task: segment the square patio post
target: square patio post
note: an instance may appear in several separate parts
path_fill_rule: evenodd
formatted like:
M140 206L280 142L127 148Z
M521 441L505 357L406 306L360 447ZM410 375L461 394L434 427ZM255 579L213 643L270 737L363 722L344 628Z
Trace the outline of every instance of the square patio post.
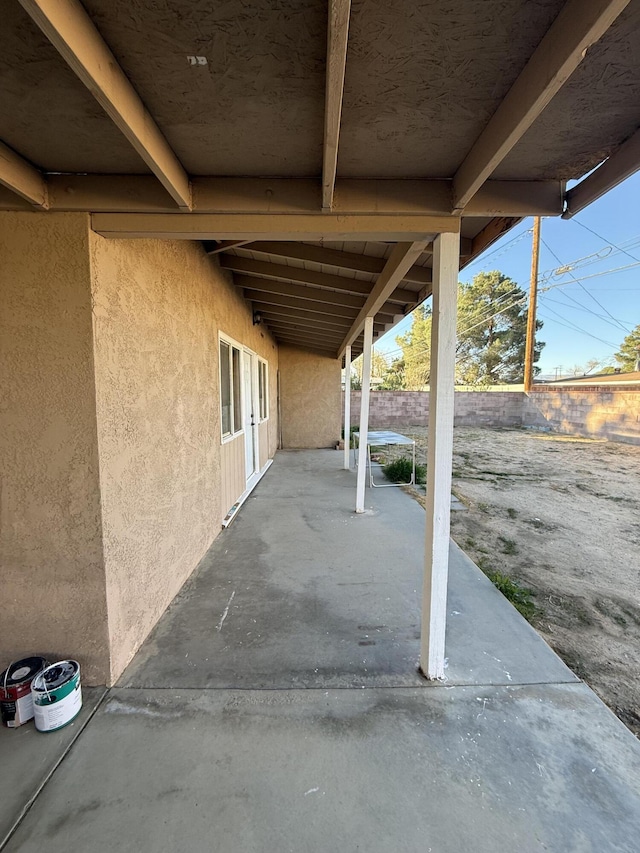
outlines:
M345 470L350 470L350 434L351 386L351 347L349 344L345 351L345 371L344 426L344 462L343 466Z
M460 239L456 232L438 235L434 242L430 388L426 510L425 570L423 588L420 669L430 680L444 677L446 610L447 602L453 438L457 295Z
M367 465L367 452L369 409L371 364L371 357L373 334L373 315L365 318L364 330L363 363L361 390L361 404L359 434L358 465L357 476L356 513L364 513L365 488Z

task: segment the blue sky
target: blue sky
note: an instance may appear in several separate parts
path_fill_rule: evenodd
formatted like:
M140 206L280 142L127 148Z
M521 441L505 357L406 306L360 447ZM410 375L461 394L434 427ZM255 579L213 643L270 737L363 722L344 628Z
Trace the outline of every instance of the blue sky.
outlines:
M584 365L590 359L611 359L627 333L640 323L640 172L567 221L556 218L543 218L541 232L538 317L545 323L537 337L546 342L539 364L543 375L567 374L576 365ZM499 269L528 292L531 260L531 239L532 219L525 219L460 274L461 281L470 281L477 272ZM409 329L412 321L410 315L376 343L374 348L393 357L399 353L395 338Z

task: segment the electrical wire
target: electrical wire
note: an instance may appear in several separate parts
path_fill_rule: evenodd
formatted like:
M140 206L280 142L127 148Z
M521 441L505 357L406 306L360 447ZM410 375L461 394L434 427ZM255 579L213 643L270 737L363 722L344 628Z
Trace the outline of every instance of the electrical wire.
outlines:
M617 345L596 336L580 327L576 324L564 317L553 309L545 305L545 309L555 314L561 320L555 320L549 316L546 319L564 326L572 330L587 336L602 343L615 350L619 349Z
M539 293L559 287L563 287L573 283L578 283L609 275L627 271L636 267L640 266L640 262L614 268L589 275L580 277L572 276L572 281L558 282L539 289ZM539 279L539 281L548 281L553 274L562 275L571 274L570 265L566 265L566 267L561 267L556 270L546 272L544 278Z
M581 227L598 238L603 242L612 246L620 252L626 255L636 262L640 263L640 259L632 255L625 249L620 246L618 246L611 241L606 239L592 229L573 216L570 221L574 222Z
M607 322L615 328L618 329L613 322L607 320L607 318L603 315L598 314L585 306L577 304L574 306L560 301L547 296L544 296L544 302L545 306L549 301L562 307L569 308L572 310L580 310L593 315L605 322Z
M631 330L627 327L610 313L606 307L601 304L592 293L590 293L574 275L568 269L568 273L585 293L625 332L628 334ZM553 256L562 268L562 262L558 256L545 240L541 239L542 243ZM579 305L581 305L573 297L569 297L574 301Z

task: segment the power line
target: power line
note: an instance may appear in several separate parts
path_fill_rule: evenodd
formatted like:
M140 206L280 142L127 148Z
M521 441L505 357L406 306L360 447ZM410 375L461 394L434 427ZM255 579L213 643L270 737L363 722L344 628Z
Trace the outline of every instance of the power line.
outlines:
M640 265L640 261L620 267L614 268L589 275L577 277L571 274L571 264L559 268L555 270L549 271L543 275L542 281L549 281L550 277L555 273L559 275L572 275L572 281L560 282L548 285L540 290L543 292L559 287L564 287L574 282L578 283L600 277L630 270ZM637 291L638 287L633 289ZM609 291L614 289L608 289Z
M575 223L595 236L603 242L612 246L619 251L625 254L633 260L640 263L640 260L632 255L626 250L622 247L618 246L611 241L606 239L589 227L577 219L578 218L573 217L571 221L575 222Z
M589 292L575 276L568 270L569 274L584 292L624 331L628 334L631 331L625 325L611 314L596 298L593 294ZM562 262L558 256L546 241L542 240L544 245L562 267Z
M607 323L616 329L620 328L616 324L609 320L604 316L593 311L589 308L580 304L568 294L561 294L572 300L575 304L575 306L567 305L567 303L552 299L552 298L545 295L544 302L552 302L561 306L570 308L572 310L580 310L590 314Z
M550 321L557 323L596 340L616 350L619 349L617 345L598 337L587 331L571 321L564 317L553 309L545 305L545 310L550 311L560 318L560 320L555 320L550 317L545 318Z

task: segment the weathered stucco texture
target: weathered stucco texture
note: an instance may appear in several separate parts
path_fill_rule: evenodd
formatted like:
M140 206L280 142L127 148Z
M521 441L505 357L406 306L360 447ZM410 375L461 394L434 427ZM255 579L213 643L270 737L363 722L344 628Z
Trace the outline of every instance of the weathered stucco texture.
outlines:
M12 659L36 653L80 659L84 681L103 684L109 677L107 610L101 532L92 335L88 216L81 214L0 213L0 468L1 472L0 539L1 612L0 619L0 670Z
M218 351L218 331L224 332L268 360L272 387L271 416L275 425L277 349L267 331L253 326L250 308L228 277L197 243L157 241L113 241L91 234L96 384L104 549L111 652L111 680L116 679L219 532L221 520L228 508L222 505ZM275 452L277 429L272 429L270 455Z
M279 354L282 431L282 443L284 449L330 447L340 439L342 421L341 410L341 361L295 348L280 346Z

